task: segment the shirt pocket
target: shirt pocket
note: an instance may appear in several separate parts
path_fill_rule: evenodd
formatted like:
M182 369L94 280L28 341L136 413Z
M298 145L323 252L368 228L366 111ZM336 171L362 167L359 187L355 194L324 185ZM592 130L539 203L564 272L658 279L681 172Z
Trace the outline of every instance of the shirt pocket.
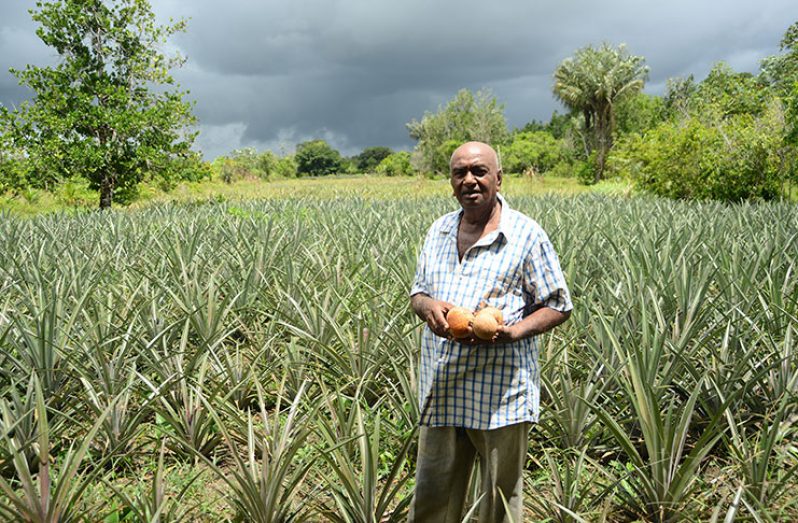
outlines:
M522 293L522 279L523 273L520 260L514 258L511 253L500 249L499 251L489 250L479 253L475 262L471 276L476 286L481 289L481 299L488 303L492 303L496 300L502 298L508 294L516 295Z
M434 263L430 264L429 277L431 296L436 299L447 300L453 289L457 284L457 263L456 252L453 253L450 245L443 243L438 245L434 253Z

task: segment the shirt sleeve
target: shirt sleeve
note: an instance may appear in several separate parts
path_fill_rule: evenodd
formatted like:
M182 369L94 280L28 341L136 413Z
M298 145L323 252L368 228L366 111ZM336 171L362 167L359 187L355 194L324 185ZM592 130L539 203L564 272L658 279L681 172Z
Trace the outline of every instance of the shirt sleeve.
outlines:
M534 242L524 270L524 285L528 303L527 307L531 312L542 307L548 307L563 312L573 309L570 294L556 253L553 246L545 233L541 233L538 239Z
M430 255L429 251L431 248L431 229L427 234L421 251L418 256L415 274L410 290L409 295L410 297L422 293L431 296L431 287L427 279L427 272L428 260Z

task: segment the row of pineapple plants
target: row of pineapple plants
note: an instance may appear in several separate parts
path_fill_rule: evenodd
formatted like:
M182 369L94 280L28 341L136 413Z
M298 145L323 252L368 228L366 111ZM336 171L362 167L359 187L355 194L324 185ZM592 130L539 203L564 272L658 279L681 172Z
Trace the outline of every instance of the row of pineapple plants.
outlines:
M410 198L392 201L291 199L241 204L168 205L135 212L19 220L0 216L0 519L12 521L169 521L192 520L377 522L404 520L412 494L417 413L416 380L420 326L408 307L407 292L422 235L435 217L454 208L455 201ZM590 196L550 197L510 201L542 224L556 245L576 304L572 319L542 341L543 416L530 437L526 504L530 521L780 521L798 518L795 434L798 376L795 339L798 326L798 209L785 203L733 206ZM178 483L170 471L189 470Z

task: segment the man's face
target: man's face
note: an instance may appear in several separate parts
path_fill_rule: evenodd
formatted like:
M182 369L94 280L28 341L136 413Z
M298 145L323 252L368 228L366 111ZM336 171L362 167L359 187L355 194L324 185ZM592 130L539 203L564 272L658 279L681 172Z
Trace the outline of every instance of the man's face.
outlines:
M502 176L497 164L495 153L486 144L467 144L455 151L450 166L450 180L456 198L464 209L477 209L495 204L497 194L501 186Z

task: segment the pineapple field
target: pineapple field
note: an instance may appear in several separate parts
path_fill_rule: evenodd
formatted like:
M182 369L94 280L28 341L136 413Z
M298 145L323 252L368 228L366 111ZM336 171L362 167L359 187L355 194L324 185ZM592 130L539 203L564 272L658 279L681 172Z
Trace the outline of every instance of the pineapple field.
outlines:
M40 522L323 521L361 523L405 520L412 494L418 418L417 369L421 324L409 307L408 291L424 233L435 218L456 208L453 198L407 196L392 199L289 197L243 202L217 201L157 205L133 211L18 218L0 214L0 520ZM574 300L572 319L542 339L542 417L530 434L525 495L527 520L557 522L796 521L798 512L798 207L787 202L731 205L585 194L508 197L510 205L539 221L555 245Z

